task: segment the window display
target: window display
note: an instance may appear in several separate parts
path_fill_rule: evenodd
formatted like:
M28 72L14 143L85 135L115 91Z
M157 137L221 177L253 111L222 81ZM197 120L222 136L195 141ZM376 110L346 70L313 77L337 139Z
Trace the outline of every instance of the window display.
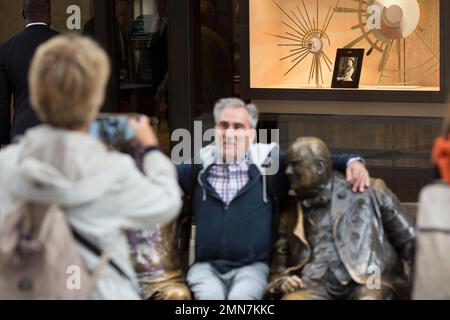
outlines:
M433 93L443 92L443 64L440 59L443 54L441 45L446 32L441 26L444 2L437 0L253 0L243 1L247 5L248 12L243 11L248 20L248 52L242 52L248 55L249 62L248 79L248 89L319 89L332 89L333 73L338 49L364 49L359 86L359 90L378 91L407 91Z

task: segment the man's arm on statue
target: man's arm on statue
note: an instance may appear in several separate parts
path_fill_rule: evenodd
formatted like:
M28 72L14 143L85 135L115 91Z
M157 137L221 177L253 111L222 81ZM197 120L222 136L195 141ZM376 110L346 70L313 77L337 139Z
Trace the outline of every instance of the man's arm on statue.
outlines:
M332 154L331 157L333 168L335 170L340 172L344 174L346 173L347 166L353 162L354 161L361 161L364 165L364 159L360 156L356 155L344 154Z

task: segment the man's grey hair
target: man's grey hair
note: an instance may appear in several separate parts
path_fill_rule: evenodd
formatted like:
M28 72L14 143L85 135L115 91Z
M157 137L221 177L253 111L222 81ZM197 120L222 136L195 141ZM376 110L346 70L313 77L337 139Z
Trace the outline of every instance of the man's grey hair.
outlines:
M245 104L241 99L235 98L225 98L220 100L215 104L214 109L214 113L215 123L218 124L220 116L225 109L230 108L244 108L249 114L249 122L252 129L256 129L258 124L259 116L259 112L257 108L254 104Z

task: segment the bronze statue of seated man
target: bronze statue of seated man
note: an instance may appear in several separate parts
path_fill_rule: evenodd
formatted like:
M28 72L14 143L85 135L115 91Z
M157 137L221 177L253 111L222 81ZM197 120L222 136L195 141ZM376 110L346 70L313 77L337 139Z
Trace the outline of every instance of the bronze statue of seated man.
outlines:
M287 158L288 164L286 172L291 188L295 193L295 204L280 216L271 270L271 279L267 292L267 297L273 299L298 300L323 299L409 299L409 281L404 262L413 263L415 232L403 215L403 210L397 198L380 179L371 179L371 187L362 193L353 193L344 176L332 171L330 152L324 143L316 138L300 138L289 149Z

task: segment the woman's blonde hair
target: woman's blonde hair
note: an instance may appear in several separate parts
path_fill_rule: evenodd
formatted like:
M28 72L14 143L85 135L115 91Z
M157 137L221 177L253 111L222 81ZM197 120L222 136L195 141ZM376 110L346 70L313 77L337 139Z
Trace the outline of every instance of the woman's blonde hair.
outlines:
M67 129L79 129L87 126L95 119L104 100L106 84L110 74L110 65L107 55L102 48L89 38L72 35L66 35L53 38L39 47L32 61L29 74L30 100L33 107L41 121L55 127Z

